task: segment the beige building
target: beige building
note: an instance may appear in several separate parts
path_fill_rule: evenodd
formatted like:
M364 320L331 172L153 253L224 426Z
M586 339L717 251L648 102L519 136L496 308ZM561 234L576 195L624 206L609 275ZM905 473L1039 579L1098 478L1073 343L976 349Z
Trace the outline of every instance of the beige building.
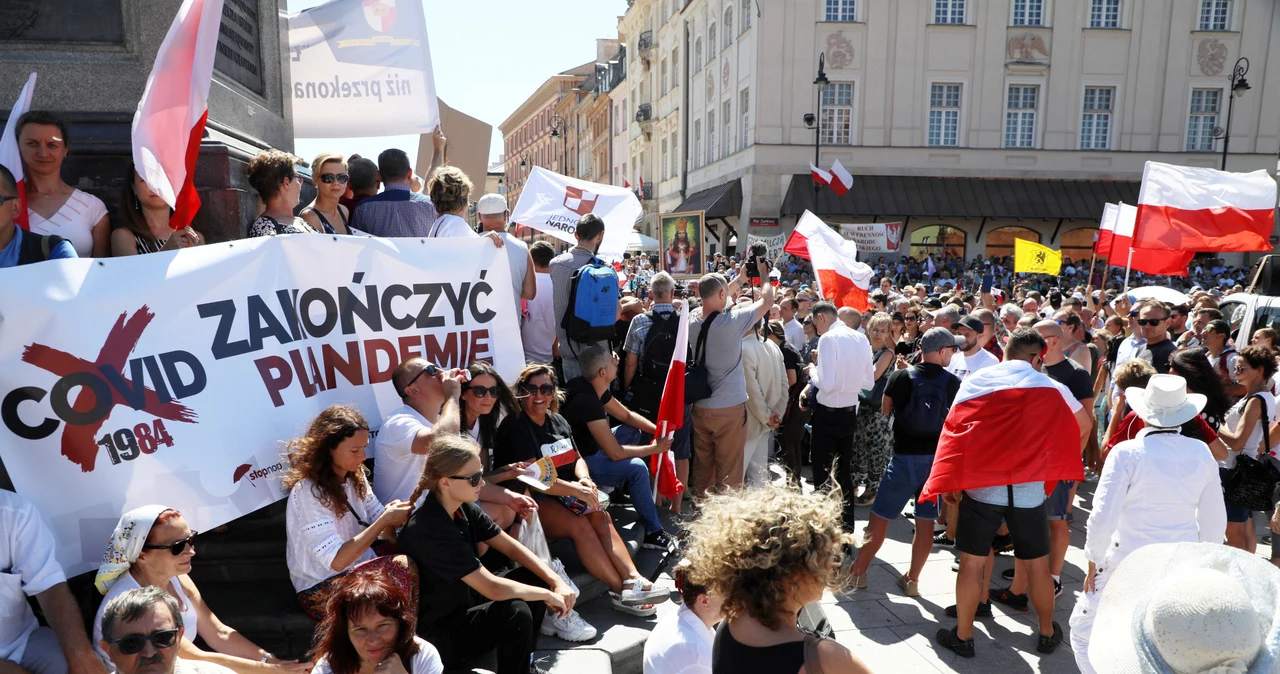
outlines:
M1105 201L1135 202L1145 161L1219 168L1230 109L1229 170L1275 169L1280 134L1280 67L1280 25L1280 4L1273 0L690 0L635 0L619 23L619 38L628 44L628 175L658 184L654 201L659 211L705 210L715 233L707 246L724 250L717 236L741 234L751 219L780 218L780 227L750 227L752 234L784 233L807 208L831 222L904 222L904 254L1006 255L1015 237L1037 240L1077 258L1087 255ZM822 168L837 159L856 176L853 190L843 196L814 186L809 174L820 124ZM1248 89L1231 98L1233 65L1241 55L1249 59ZM815 87L821 56L828 84Z

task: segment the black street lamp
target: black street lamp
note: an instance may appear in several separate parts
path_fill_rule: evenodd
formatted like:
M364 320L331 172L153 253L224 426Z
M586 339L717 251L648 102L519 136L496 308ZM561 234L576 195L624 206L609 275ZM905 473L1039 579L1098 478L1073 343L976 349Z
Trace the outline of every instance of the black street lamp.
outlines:
M550 135L553 138L561 138L563 149L563 161L560 169L561 175L568 175L567 166L567 134L565 133L567 125L563 117L554 113L549 123Z
M818 104L816 117L813 113L806 113L803 118L806 127L814 129L815 133L815 151L814 166L820 166L821 130L822 100L824 91L830 83L825 71L825 53L819 55L818 70L814 83L818 91ZM816 194L820 186L815 180L814 187Z
M1231 86L1228 93L1229 98L1226 125L1223 137L1223 146L1221 170L1226 170L1234 98L1251 89L1245 77L1249 69L1249 60L1245 57L1240 57L1236 63L1230 76Z

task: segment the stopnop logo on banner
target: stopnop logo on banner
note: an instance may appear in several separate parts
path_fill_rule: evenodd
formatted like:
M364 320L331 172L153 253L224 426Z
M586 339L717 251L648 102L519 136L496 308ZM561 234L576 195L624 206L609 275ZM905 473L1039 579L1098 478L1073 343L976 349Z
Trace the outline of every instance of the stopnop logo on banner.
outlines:
M300 435L317 412L334 403L352 404L363 412L375 432L385 415L402 405L390 382L393 369L406 358L422 357L445 367L462 367L473 360L490 360L505 377L513 378L523 363L505 255L486 241L461 239L399 240L287 235L114 260L67 260L0 270L0 284L30 291L0 295L0 454L18 492L34 502L56 533L59 560L70 574L93 569L121 512L157 502L181 510L195 529L207 530L282 498L278 476L285 469L281 441Z

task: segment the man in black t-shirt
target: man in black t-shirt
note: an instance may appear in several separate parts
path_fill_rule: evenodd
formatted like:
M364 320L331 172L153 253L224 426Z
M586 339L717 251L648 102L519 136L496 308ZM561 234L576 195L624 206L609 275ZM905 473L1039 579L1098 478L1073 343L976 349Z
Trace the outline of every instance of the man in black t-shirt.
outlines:
M1139 355L1145 359L1150 354L1149 360L1159 374L1170 374L1170 358L1177 346L1169 337L1168 331L1171 309L1166 303L1153 300L1147 302L1140 312L1137 321L1141 332L1146 341L1144 349Z
M946 415L959 390L960 379L945 369L966 339L943 328L933 328L921 337L921 362L911 368L897 370L890 374L884 391L882 411L886 416L893 415L894 454L880 482L868 524L869 539L863 544L851 569L854 588L866 588L867 570L884 541L889 523L897 518L910 499L917 498L929 476ZM933 522L938 516L938 499L928 502L917 502L915 508L915 528L910 569L898 583L907 596L918 596L919 577L933 545ZM915 425L922 419L934 419L937 427L923 430Z
M671 439L661 439L644 446L622 446L608 425L610 415L628 425L651 435L657 431L653 423L626 408L613 396L610 386L617 376L618 358L613 352L597 347L589 347L580 354L578 360L583 376L571 380L565 385L566 399L560 414L569 422L577 448L597 484L609 486L626 486L646 532L642 547L666 550L673 541L664 531L654 503L646 457L667 451L671 444Z

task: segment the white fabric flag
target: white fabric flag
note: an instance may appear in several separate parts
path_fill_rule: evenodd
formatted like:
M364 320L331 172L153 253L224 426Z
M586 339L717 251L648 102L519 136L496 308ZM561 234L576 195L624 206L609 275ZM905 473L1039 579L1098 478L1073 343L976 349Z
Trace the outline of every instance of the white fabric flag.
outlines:
M20 200L20 208L16 221L23 229L28 229L28 220L22 162L16 136L16 121L24 114L29 111L38 75L34 71L22 89L10 112L0 140L0 165L10 170L17 184L17 195Z
M574 234L579 218L593 212L605 221L605 236L597 255L603 257L620 258L626 248L629 236L636 222L643 215L643 207L634 193L624 187L594 183L560 175L540 167L533 167L511 217L512 221L519 225L532 228L570 243L577 242Z
M289 17L288 32L295 136L302 138L338 138L418 134L434 132L440 121L423 5L419 0L334 0Z

